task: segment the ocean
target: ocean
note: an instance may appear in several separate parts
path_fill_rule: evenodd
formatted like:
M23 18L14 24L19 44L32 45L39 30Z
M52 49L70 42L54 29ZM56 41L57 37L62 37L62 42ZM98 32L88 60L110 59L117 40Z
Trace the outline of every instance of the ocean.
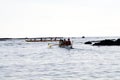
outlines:
M57 44L57 42L25 42L25 40L23 39L12 39L4 41L0 41L0 80L120 80L120 46L96 46L88 45L84 44L84 42L89 41L95 41L107 39L116 39L119 37L88 37L84 38L76 37L72 37L71 39L73 44L73 48L75 49L70 49L60 48L56 45L51 47L51 48L48 47L48 43L55 44Z

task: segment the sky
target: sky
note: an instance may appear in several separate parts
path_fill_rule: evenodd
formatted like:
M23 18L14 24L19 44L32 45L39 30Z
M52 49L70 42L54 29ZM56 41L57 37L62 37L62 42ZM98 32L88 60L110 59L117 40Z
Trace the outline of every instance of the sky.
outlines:
M91 36L120 36L120 29L119 31L120 23L120 0L0 0L0 37L49 37L72 37Z

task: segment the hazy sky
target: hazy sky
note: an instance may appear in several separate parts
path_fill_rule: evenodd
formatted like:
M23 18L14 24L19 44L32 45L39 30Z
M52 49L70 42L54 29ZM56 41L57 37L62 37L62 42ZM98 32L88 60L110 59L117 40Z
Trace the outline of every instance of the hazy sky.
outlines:
M50 36L96 36L120 36L120 32L119 28L120 26L120 0L0 0L0 37L31 37Z

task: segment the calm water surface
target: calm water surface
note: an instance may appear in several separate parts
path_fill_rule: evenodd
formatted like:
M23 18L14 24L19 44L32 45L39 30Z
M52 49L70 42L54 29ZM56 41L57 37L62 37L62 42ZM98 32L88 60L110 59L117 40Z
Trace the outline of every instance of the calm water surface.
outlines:
M85 41L93 40L101 40L106 38L98 38L92 37L94 38L83 38L85 39L79 38L72 38L73 42L73 45L74 49L69 50L61 48L60 48L57 46L53 46L52 48L48 48L48 43L43 42L45 43L40 42L32 43L25 42L24 40L19 40L15 39L6 41L0 41L0 80L120 80L120 47L118 46L104 46L102 47L87 45L84 44Z

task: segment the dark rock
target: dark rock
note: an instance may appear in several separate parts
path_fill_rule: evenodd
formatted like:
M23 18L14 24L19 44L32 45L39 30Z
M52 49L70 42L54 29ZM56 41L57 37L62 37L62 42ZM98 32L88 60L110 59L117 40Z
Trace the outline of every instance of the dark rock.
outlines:
M107 46L111 45L114 45L116 43L112 40L103 40L99 42L92 45L109 45Z
M120 45L120 39L118 39L115 41L115 45Z
M99 46L110 46L114 45L112 46L116 45L120 45L120 39L116 39L118 40L103 40L97 43L92 44L94 45Z
M92 44L92 42L88 41L88 42L83 43L85 44Z
M85 36L82 36L82 38L85 38Z

